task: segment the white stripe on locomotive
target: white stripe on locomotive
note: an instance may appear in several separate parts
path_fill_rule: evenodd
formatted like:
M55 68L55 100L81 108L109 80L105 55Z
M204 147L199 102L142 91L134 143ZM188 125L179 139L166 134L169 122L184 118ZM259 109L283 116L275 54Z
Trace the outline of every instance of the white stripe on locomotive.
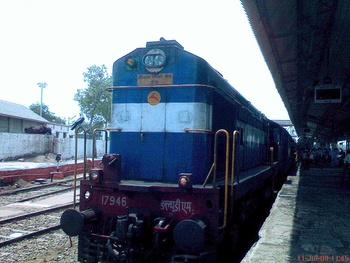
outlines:
M115 128L119 128L123 131L134 132L185 132L185 129L211 130L212 126L212 109L211 105L204 103L160 103L154 106L147 103L115 103L112 107L112 116L111 125Z

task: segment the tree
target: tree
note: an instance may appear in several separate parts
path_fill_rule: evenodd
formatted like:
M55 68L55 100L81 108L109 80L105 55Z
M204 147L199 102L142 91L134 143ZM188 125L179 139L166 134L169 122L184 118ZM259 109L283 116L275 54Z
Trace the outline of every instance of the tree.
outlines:
M47 105L43 104L42 105L42 117L48 121L51 122L61 124L66 124L66 120L56 116L55 117L55 113L49 111L49 107ZM40 103L30 104L29 109L31 110L37 114L40 115L41 108L41 104Z
M105 65L99 66L94 65L86 69L88 71L83 73L84 78L84 82L88 82L88 87L84 89L78 89L73 99L78 102L80 108L82 113L84 113L89 122L89 127L90 131L96 128L102 128L107 125L110 120L111 110L111 93L106 89L112 86L112 77L108 75L107 69Z

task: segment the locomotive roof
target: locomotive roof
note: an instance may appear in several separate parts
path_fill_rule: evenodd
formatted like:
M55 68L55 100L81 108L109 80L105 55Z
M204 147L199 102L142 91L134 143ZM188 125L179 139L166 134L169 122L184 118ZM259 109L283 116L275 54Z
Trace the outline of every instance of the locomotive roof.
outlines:
M212 70L212 71L216 73L218 77L215 79L217 91L224 96L236 101L236 102L240 103L242 107L249 111L252 115L259 119L267 117L239 92L225 79L221 73L214 68L204 59L190 52L185 50L184 47L175 40L167 40L161 37L159 41L152 41L146 42L146 47L138 48L118 59L114 63L115 66L118 61L123 61L124 58L135 52L146 49L151 48L178 48L180 52L184 52L207 64Z

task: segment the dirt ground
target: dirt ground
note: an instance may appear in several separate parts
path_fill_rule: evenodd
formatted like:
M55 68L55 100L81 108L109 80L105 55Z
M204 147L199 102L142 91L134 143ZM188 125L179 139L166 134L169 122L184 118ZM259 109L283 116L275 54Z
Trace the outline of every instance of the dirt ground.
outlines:
M23 158L19 159L19 161L28 162L45 163L56 163L56 154L52 153L46 153L48 154L40 155L33 157Z

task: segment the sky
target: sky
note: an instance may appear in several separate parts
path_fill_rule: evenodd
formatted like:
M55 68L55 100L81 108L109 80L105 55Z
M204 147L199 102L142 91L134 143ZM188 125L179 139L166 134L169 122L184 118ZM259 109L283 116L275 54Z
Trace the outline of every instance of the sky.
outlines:
M220 72L227 81L258 109L271 120L288 120L289 116L273 81L252 31L246 15L239 0L180 0L174 1L160 0L0 0L0 71L1 99L27 106L41 101L41 89L37 83L47 83L47 87L43 89L42 101L57 116L64 119L78 117L80 111L77 102L73 99L78 89L83 89L88 86L83 80L83 74L91 65L106 66L111 75L114 61L137 48L145 46L147 41L157 41L162 37L168 40L177 40L188 51L203 58L213 67Z

